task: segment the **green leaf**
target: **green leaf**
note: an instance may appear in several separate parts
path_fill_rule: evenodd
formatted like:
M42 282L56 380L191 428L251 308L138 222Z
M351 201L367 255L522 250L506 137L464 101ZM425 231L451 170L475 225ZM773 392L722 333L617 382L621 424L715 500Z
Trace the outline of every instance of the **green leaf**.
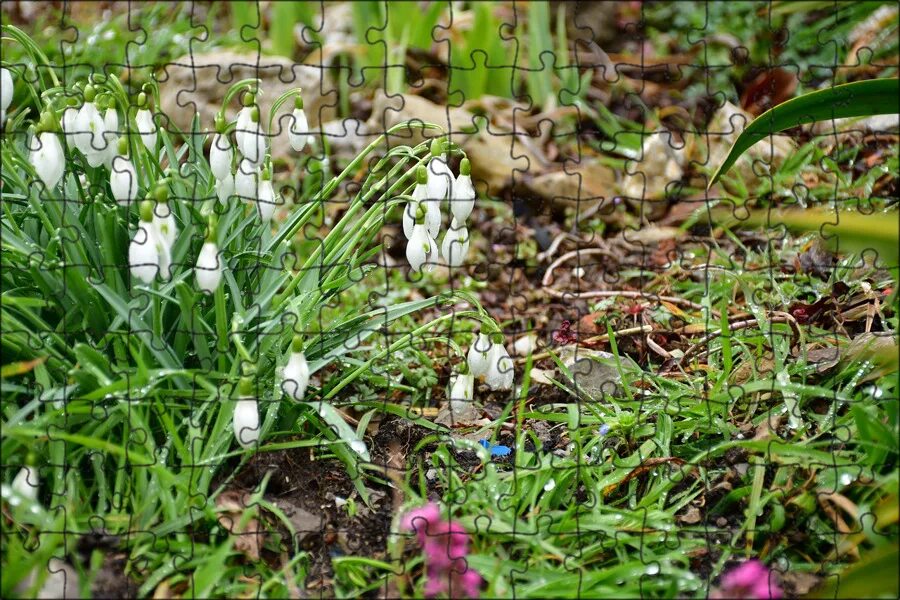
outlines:
M734 164L741 155L759 141L780 131L808 123L834 119L897 113L900 96L898 92L898 79L890 78L855 82L809 93L787 101L765 112L747 126L735 142L726 158L710 180L707 190Z

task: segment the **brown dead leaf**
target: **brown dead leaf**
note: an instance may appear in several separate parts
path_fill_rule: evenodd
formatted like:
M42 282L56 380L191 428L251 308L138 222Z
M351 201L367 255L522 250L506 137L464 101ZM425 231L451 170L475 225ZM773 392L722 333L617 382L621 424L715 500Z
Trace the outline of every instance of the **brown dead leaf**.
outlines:
M245 514L248 510L256 514L257 506L248 506L251 494L237 490L227 490L216 498L216 506L219 512L218 517L219 524L235 537L234 548L243 553L251 560L258 561L260 557L260 550L265 538L265 532L261 527L259 520L254 516L247 519L243 527L241 521L245 519Z

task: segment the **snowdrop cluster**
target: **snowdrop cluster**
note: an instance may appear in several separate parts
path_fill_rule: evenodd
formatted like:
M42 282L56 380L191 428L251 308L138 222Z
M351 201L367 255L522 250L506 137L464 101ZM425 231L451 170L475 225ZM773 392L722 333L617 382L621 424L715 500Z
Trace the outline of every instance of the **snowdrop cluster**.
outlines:
M512 389L514 378L514 368L512 360L507 350L503 344L503 335L498 333L493 335L493 339L484 333L480 333L471 346L467 355L467 362L469 373L475 377L483 377L487 385L494 391Z
M468 158L463 158L460 165L460 175L455 178L448 164L448 158L442 140L435 139L431 146L431 155L428 164L417 169L415 186L403 214L403 229L408 241L406 253L412 272L425 272L433 270L442 258L444 263L452 267L459 267L464 263L469 247L469 234L466 223L474 207L476 195L471 179L471 166ZM449 201L451 221L439 248L436 240L440 235L443 218L441 206L445 200Z

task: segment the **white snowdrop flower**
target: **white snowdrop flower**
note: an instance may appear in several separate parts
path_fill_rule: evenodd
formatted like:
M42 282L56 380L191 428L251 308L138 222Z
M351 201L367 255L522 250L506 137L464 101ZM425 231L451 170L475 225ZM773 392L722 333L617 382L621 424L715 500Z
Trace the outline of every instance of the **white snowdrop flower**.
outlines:
M5 68L0 68L0 124L5 123L6 117L6 113L13 99L14 87L11 72Z
M114 198L120 205L125 206L136 200L138 193L138 176L134 165L127 155L117 155L112 162L110 176L110 187Z
M448 195L453 178L453 174L448 165L446 154L441 155L442 141L435 138L432 143L431 148L431 152L432 156L427 165L427 196L429 200L443 201Z
M236 439L241 446L245 448L249 448L255 446L259 439L260 429L260 422L257 399L250 397L242 397L237 400L233 415L233 427Z
M75 106L69 106L63 111L62 126L63 131L65 134L66 142L69 148L75 148L75 142L76 122L78 117L79 111Z
M288 135L290 143L293 149L298 152L302 151L307 144L309 127L308 119L304 110L302 98L298 95L295 100L295 108L292 114L292 121L288 131Z
M137 129L146 148L155 159L156 155L156 145L158 132L156 124L153 117L153 113L146 107L146 96L144 92L139 95L138 106L142 107L137 112L135 116L135 121Z
M467 405L471 404L474 399L474 375L466 373L458 373L455 377L451 386L449 397L451 413L459 413L466 409Z
M164 245L158 240L156 231L152 224L153 214L153 207L151 202L145 200L141 205L141 219L140 224L129 246L129 263L131 275L146 284L152 283L159 271L161 247Z
M416 218L424 218L424 222L430 235L435 239L439 235L442 218L439 202L427 200L427 171L424 166L420 166L417 171L417 182L412 194L412 200L405 206L403 217L403 228L405 236L410 239ZM424 208L424 214L420 217L418 214L420 206Z
M29 466L23 466L18 472L12 482L11 489L19 495L32 501L37 499L39 488L39 475L37 470Z
M214 176L217 180L221 180L231 177L231 169L233 154L233 150L227 136L220 134L216 134L211 143L209 165Z
M253 98L251 94L245 101L251 104L243 106L236 116L235 133L235 140L238 148L242 153L246 137L251 134L252 120L252 104Z
M240 164L234 177L234 193L246 201L256 201L258 193L260 174L260 169L245 159Z
M506 349L502 343L494 343L488 356L489 368L485 376L485 381L492 390L507 390L512 389L514 378L514 368L512 360Z
M217 179L214 186L219 202L224 205L235 192L235 178L230 172L227 176L221 179Z
M266 155L267 137L263 131L260 121L259 108L253 107L251 114L251 120L247 127L246 133L242 136L241 141L240 149L244 159L255 165L261 165Z
M118 116L114 106L109 106L104 113L104 123L106 146L104 153L103 163L110 169L113 161L117 155L118 145L118 135L117 135L119 123Z
M164 195L159 197L153 215L151 227L159 244L159 270L160 278L164 281L168 281L171 276L171 250L177 236L177 225L171 208Z
M41 181L49 188L53 188L58 184L64 173L65 167L65 161L64 152L59 137L53 132L45 131L38 134L32 138L30 161Z
M489 354L492 347L489 337L481 332L476 339L471 345L467 354L467 360L469 371L473 376L478 377L483 376L487 373L490 366L489 360Z
M424 224L416 224L410 237L407 243L406 254L408 261L413 272L417 272L421 271L426 272L433 270L436 265L438 258L437 244L429 233Z
M277 201L275 191L267 169L263 173L259 182L257 197L257 209L262 221L267 222L271 221L277 207Z
M465 225L459 225L455 217L451 223L450 227L444 237L442 244L442 254L445 262L452 267L459 267L463 264L468 253L469 245L469 233Z
M288 361L283 371L282 386L283 392L297 401L302 401L304 398L310 375L308 364L302 349L299 336L296 336L292 342L292 351Z
M474 207L476 197L476 193L471 178L471 166L468 158L464 158L461 162L460 167L460 174L451 188L450 211L457 222L465 224Z
M92 166L96 166L102 163L102 155L106 149L105 127L103 119L94 101L95 93L91 85L87 85L84 94L86 100L79 111L74 126L75 130L74 139L76 147L87 157ZM97 154L101 154L100 161L95 164L92 160Z
M217 245L214 240L207 238L202 247L198 256L195 267L195 273L199 289L212 295L219 286L222 276L222 268Z

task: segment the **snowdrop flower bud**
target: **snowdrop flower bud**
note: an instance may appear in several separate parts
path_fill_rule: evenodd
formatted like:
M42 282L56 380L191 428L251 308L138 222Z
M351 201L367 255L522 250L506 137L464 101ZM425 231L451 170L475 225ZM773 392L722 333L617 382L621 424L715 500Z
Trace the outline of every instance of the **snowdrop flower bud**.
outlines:
M492 347L488 356L489 366L488 371L485 376L485 381L492 390L507 390L512 389L514 378L514 368L512 360L502 342L495 342Z
M484 376L487 373L490 366L489 359L489 354L492 347L489 337L481 332L468 350L467 360L469 371L473 376L478 377Z
M195 268L195 273L199 289L210 294L214 294L220 284L222 276L222 266L216 241L216 219L212 217L209 224L208 234L198 256Z
M223 114L217 114L215 118L216 134L213 139L210 148L210 155L209 162L210 168L214 176L218 180L222 180L231 176L232 167L233 151L230 142L225 134L225 122Z
M50 189L55 188L64 174L65 164L64 152L59 138L55 133L48 131L42 131L32 137L30 161L41 181Z
M438 139L433 139L431 146L431 151L432 157L429 161L427 168L427 173L428 177L427 184L427 196L429 200L434 200L439 203L445 199L449 191L453 175L447 163L446 155L442 155L443 141Z
M233 427L236 439L242 447L247 448L254 446L259 441L260 423L257 400L252 394L252 383L249 378L242 378L239 384L239 396L233 414Z
M134 165L127 155L127 139L123 137L118 140L117 144L119 153L113 160L110 175L110 187L113 197L119 204L124 206L136 200L138 193L138 178Z
M147 284L152 283L159 270L161 244L158 239L153 223L153 205L149 200L145 200L140 207L141 218L139 226L129 246L129 261L131 276Z
M90 166L96 166L102 163L103 154L106 150L105 125L102 117L94 101L96 93L92 85L86 85L84 93L85 102L79 111L74 126L75 130L74 137L76 147L87 157ZM99 162L96 161L98 153L100 155Z
M246 201L256 201L258 194L260 168L245 159L242 160L234 177L234 193Z
M302 351L302 342L300 336L294 336L292 343L292 350L288 362L283 371L282 390L289 396L298 401L302 401L304 398L310 375L308 364L306 360L305 355Z
M292 114L292 122L288 132L289 140L293 149L298 152L302 151L307 144L309 127L308 119L305 113L302 97L298 95L295 100L295 108Z
M412 234L407 242L406 255L413 273L421 271L426 272L433 270L436 265L438 257L436 242L429 233L424 224L419 223L414 226Z
M6 113L13 99L14 86L11 73L7 68L0 68L0 124L5 123L6 117Z
M263 132L260 120L260 113L258 107L253 107L250 114L251 118L247 132L242 136L240 149L245 159L256 165L261 164L266 155L266 136Z
M460 174L451 189L451 196L450 209L453 216L457 222L464 224L474 208L476 193L471 178L471 166L468 158L464 158L461 162L460 167Z
M458 267L463 264L468 253L469 245L469 234L465 225L460 225L454 216L450 228L444 236L442 244L442 254L445 261L450 267Z
M143 142L150 154L156 157L157 128L152 113L147 107L147 98L145 92L141 92L138 97L138 106L140 107L136 114L135 119L138 131L141 136Z
M30 466L25 465L21 468L13 480L11 486L12 490L19 495L32 501L36 501L39 488L39 474L37 470Z
M271 179L270 171L267 166L263 171L260 178L257 195L257 209L263 222L268 222L272 220L276 209L276 196Z
M404 234L408 240L411 237L420 207L427 197L427 168L421 165L417 170L416 174L417 178L417 183L412 194L412 200L408 203L404 210L403 221L403 226ZM436 237L439 232L441 218L439 206L434 203L428 203L424 205L426 210L425 217L426 226L433 238ZM437 222L437 229L432 234L435 218Z
M474 399L474 375L467 373L458 373L454 379L449 396L451 413L458 413L467 408L467 405L472 403Z

